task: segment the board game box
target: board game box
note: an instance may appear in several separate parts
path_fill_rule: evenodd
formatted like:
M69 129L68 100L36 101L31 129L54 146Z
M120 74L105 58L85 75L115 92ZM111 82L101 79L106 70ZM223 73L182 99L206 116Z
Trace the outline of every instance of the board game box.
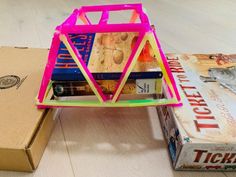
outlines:
M176 81L176 83L182 98L183 107L170 107L162 106L157 108L158 113L165 138L167 142L171 160L175 169L180 170L236 170L236 55L214 54L191 54L184 54L180 55L176 54L167 54L167 60ZM163 96L168 96L165 88L163 88L164 92Z

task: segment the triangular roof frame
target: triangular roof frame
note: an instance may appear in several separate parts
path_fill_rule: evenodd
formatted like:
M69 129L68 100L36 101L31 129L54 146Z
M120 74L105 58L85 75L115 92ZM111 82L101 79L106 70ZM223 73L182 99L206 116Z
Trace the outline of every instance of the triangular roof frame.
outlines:
M121 4L117 5L89 6L84 6L79 9L74 10L74 11L66 21L56 28L49 53L47 65L46 65L38 96L37 101L38 108L57 107L127 107L146 106L169 105L180 105L181 101L173 76L168 66L165 56L162 51L158 40L154 30L150 24L147 16L144 12L141 4ZM120 79L113 94L111 99L107 98L104 94L87 67L78 51L69 38L68 34L93 33L97 32L105 33L106 32L139 32L139 37L124 68ZM168 88L170 97L169 98L142 100L125 100L119 101L119 97L122 89L135 65L138 58L144 46L148 40L157 59L158 64L162 70L165 81ZM55 100L47 99L47 96L52 86L51 79L52 74L56 61L58 51L61 42L63 42L78 67L98 99L97 101L80 101L75 100L71 101L65 100ZM115 24L108 24L109 14L110 11L117 11L120 10L133 10L133 12L129 23ZM102 11L102 15L98 24L92 24L86 15L86 12L93 12ZM85 25L77 25L76 23L78 19L83 21ZM137 18L140 18L140 23L135 23Z

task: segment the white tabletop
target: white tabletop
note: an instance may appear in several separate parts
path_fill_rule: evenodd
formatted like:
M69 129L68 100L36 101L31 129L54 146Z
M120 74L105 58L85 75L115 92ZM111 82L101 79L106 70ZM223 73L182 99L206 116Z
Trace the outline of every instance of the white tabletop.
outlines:
M0 171L0 176L15 177L56 177L60 176L67 177L162 177L171 177L176 176L181 177L198 176L231 177L236 176L236 173L230 172L226 173L220 172L177 172L172 169L166 143L163 138L157 114L155 108L134 108L130 109L126 108L118 109L113 108L109 109L101 108L80 108L78 109L66 109L62 110L60 117L37 170L33 173L25 173ZM158 36L161 42L163 50L167 53L211 53L217 52L236 53L236 1L230 0L205 1L205 0L192 1L178 0L174 1L162 0L146 0L143 3L150 17L151 21L156 27ZM68 2L65 0L34 0L30 1L26 0L17 1L9 0L0 0L0 46L24 46L42 48L49 48L52 35L55 26L61 23L70 13L74 8L99 2L89 0ZM127 16L119 16L121 19ZM115 3L119 1L112 0ZM99 3L105 3L104 0Z

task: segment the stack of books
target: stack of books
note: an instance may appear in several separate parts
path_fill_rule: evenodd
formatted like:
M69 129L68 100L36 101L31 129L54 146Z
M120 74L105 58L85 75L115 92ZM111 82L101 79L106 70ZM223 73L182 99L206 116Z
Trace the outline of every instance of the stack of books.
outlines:
M123 69L126 64L138 37L138 32L113 32L111 33L96 33L70 34L69 37L73 44L77 49L86 65L96 81L101 88L104 94L113 94L116 86L121 76ZM54 70L52 76L54 95L58 97L71 96L94 95L92 90L78 67L65 46L61 41ZM121 94L159 94L162 89L162 73L157 64L157 62L149 43L147 42L138 59L137 62L121 92Z

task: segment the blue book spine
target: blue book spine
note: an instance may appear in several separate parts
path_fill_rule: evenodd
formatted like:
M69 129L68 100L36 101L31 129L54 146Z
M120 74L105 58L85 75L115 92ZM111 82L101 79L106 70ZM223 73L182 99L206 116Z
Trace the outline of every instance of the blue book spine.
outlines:
M70 73L57 73L59 74L54 74L52 80L57 81L68 81L66 80L73 81L85 81L85 80L84 76L80 73L74 73L76 74ZM154 71L152 72L133 72L129 75L128 79L155 79L162 78L162 74L163 75L161 71ZM121 76L121 73L92 73L93 76L95 80L119 80Z

